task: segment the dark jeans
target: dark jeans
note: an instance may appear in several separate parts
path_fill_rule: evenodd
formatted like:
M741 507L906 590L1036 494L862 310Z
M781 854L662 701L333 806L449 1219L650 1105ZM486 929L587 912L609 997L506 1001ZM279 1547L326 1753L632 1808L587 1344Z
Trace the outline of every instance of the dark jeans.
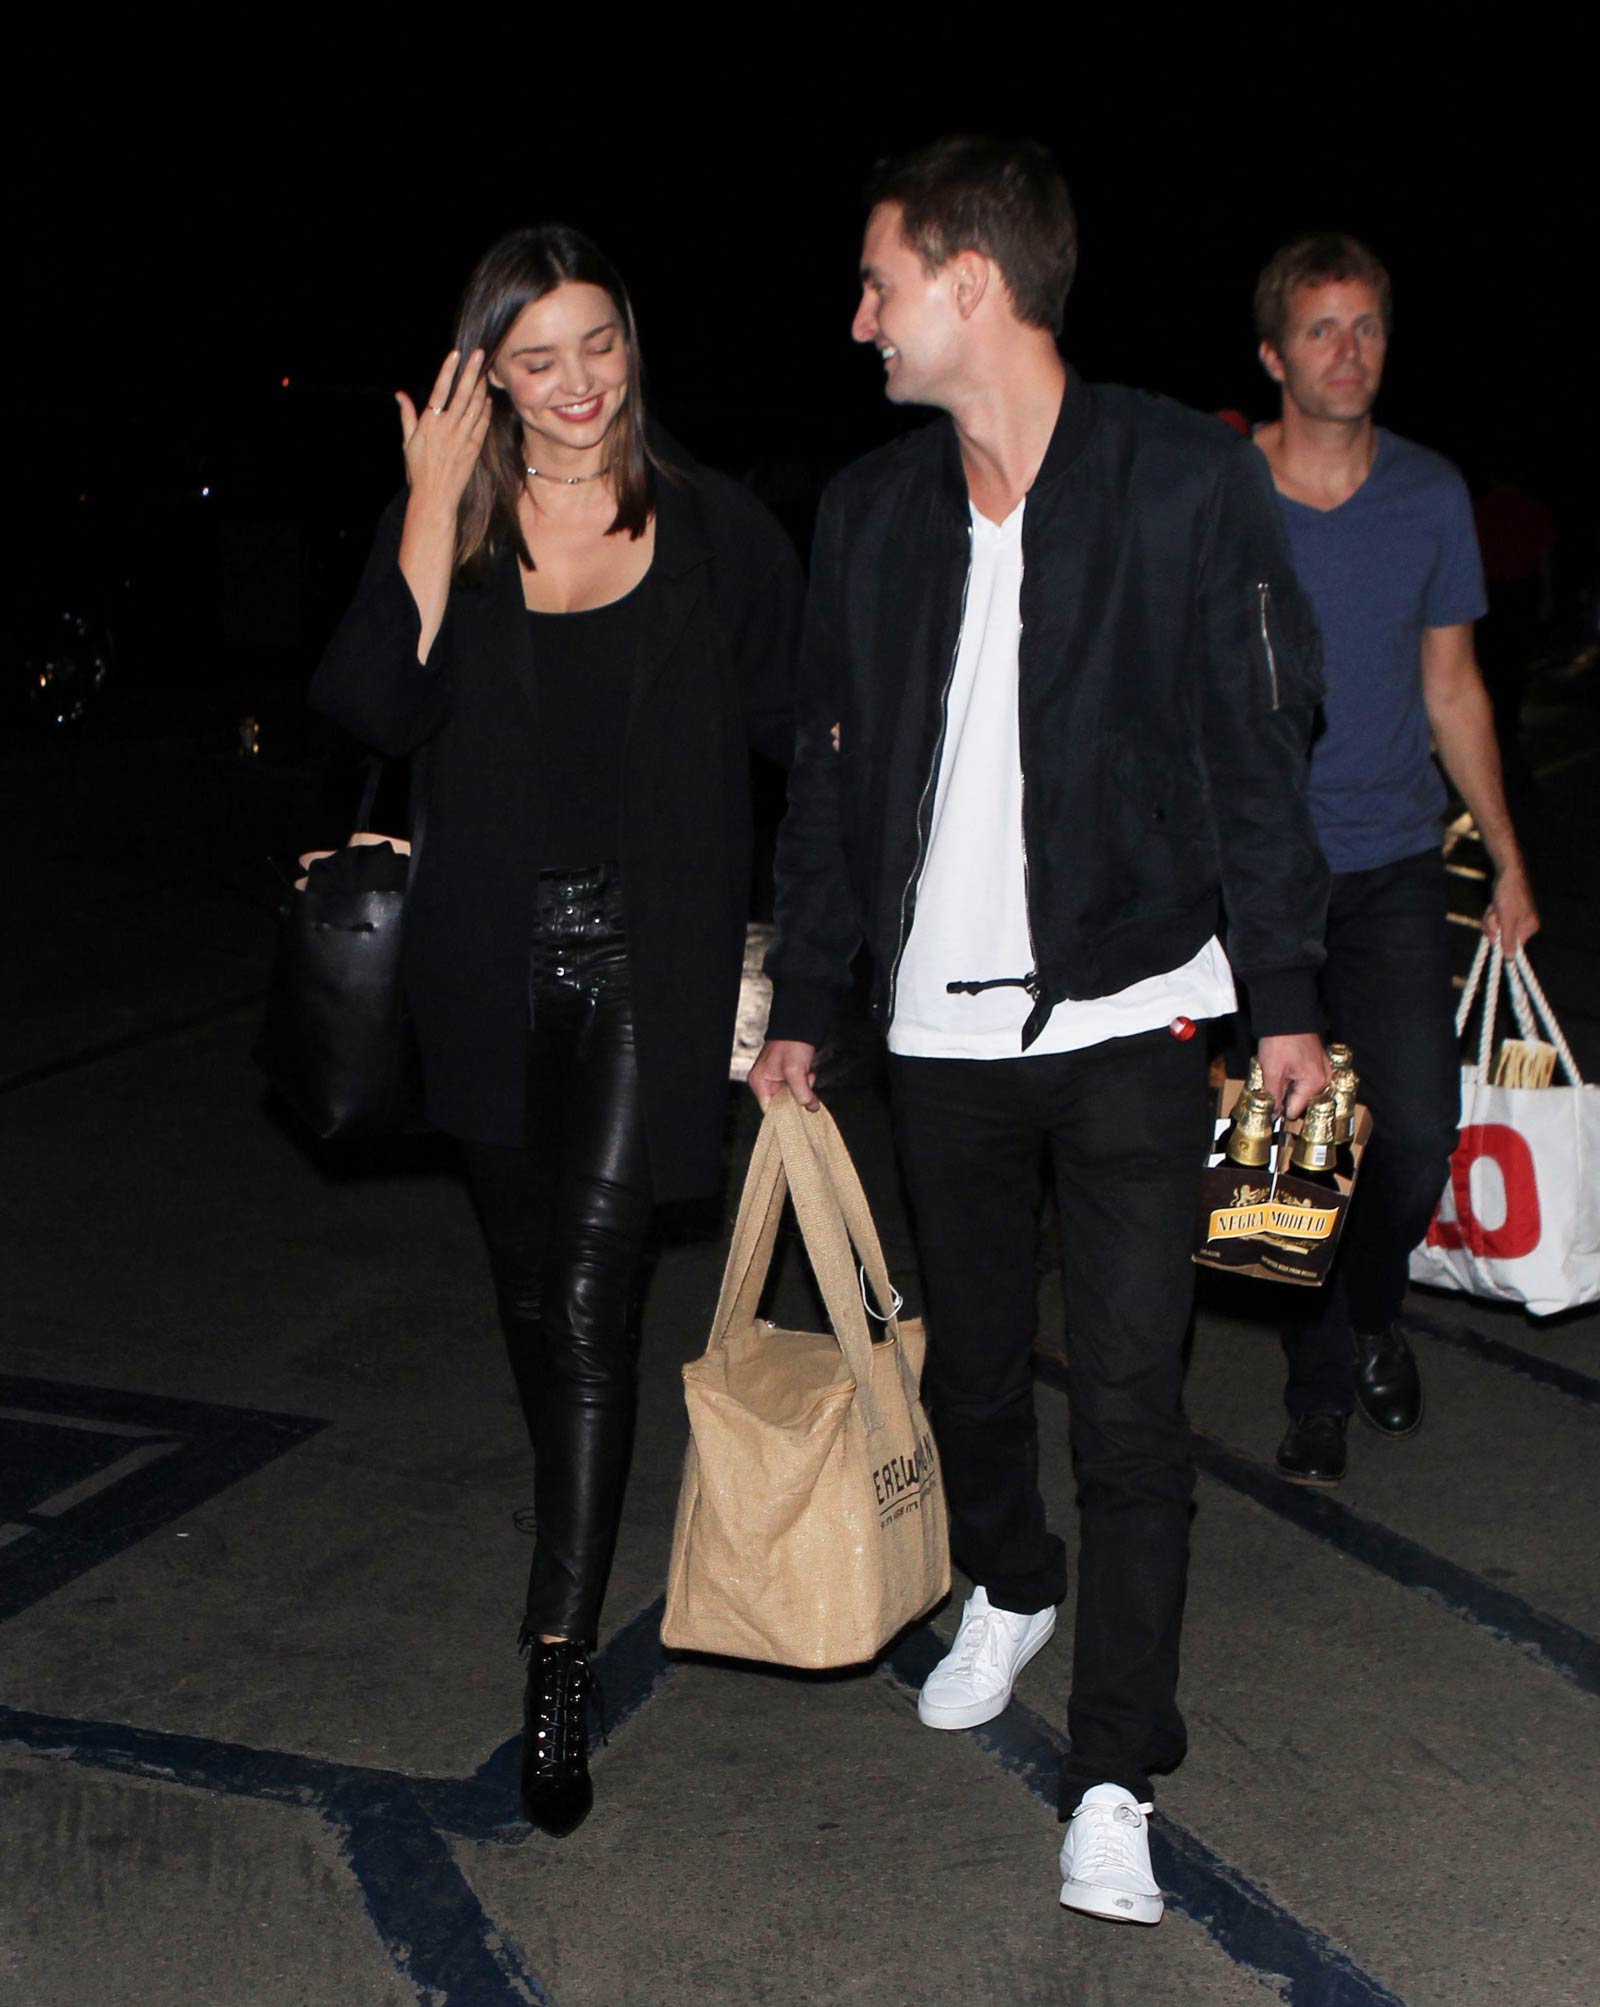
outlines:
M1378 1333L1399 1315L1406 1289L1409 1254L1422 1238L1444 1187L1458 1124L1459 1084L1444 875L1438 854L1431 852L1373 870L1332 875L1323 984L1330 1036L1350 1045L1374 1127L1329 1283L1294 1307L1283 1336L1289 1371L1284 1402L1291 1416L1351 1412L1354 1405L1352 1333Z
M1177 1042L1163 1029L1064 1055L985 1061L891 1058L890 1076L900 1150L916 1221L929 1331L928 1395L948 1493L955 1558L1000 1608L1030 1614L1063 1599L1068 1581L1063 1541L1049 1530L1040 1494L1031 1359L1037 1300L1036 1246L1043 1151L1052 1152L1059 1204L1066 1308L1071 1441L1079 1486L1080 1556L1068 1756L1060 1780L1064 1814L1093 1783L1112 1782L1148 1799L1151 1772L1174 1767L1187 1742L1176 1699L1193 1474L1180 1389L1195 1275L1190 1258L1198 1173L1211 1131L1203 1041Z
M534 1451L535 1549L524 1620L530 1633L593 1641L615 1539L636 1404L635 1290L652 1213L625 946L615 874L594 870L543 875L532 959L526 1142L521 1148L464 1142L465 1164L484 1228L512 1369Z

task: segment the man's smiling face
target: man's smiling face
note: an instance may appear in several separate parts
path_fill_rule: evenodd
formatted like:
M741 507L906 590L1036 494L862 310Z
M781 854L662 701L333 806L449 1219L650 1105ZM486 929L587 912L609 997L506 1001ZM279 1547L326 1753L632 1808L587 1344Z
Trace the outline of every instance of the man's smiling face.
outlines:
M902 234L900 205L884 202L869 215L861 253L862 296L851 329L853 340L874 345L883 358L886 395L894 402L942 405L959 366L963 322L956 306L949 266L930 273Z

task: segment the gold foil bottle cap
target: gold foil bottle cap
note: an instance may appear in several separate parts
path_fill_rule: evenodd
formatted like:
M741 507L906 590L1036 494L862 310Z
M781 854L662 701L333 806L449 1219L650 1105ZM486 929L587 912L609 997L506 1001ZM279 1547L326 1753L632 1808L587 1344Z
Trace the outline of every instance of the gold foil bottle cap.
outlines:
M1259 1057L1252 1057L1249 1062L1245 1083L1246 1088L1259 1093L1264 1091L1264 1083Z
M1330 1091L1325 1091L1311 1101L1304 1112L1299 1136L1296 1140L1291 1160L1294 1168L1304 1170L1324 1170L1332 1167L1337 1145L1336 1131L1337 1113L1334 1097Z
M1341 1043L1333 1043L1326 1048L1331 1069L1336 1071L1342 1068L1353 1068L1353 1051L1348 1045Z
M1274 1118L1274 1102L1263 1090L1247 1087L1241 1090L1233 1109L1231 1119L1250 1133L1270 1135Z
M1359 1082L1352 1065L1340 1064L1334 1067L1332 1087L1336 1111L1335 1136L1339 1142L1349 1141L1353 1133L1355 1111Z
M1274 1103L1264 1092L1245 1087L1241 1092L1234 1106L1231 1117L1232 1126L1227 1139L1226 1154L1231 1162L1259 1168L1270 1161L1273 1149Z

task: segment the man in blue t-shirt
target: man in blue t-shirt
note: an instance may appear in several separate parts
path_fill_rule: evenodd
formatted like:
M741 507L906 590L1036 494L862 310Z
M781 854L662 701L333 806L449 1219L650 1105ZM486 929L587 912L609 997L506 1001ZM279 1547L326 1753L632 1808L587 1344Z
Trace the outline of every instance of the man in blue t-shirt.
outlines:
M1333 234L1302 237L1279 251L1259 278L1255 307L1262 365L1281 388L1281 417L1254 434L1274 477L1299 579L1318 615L1325 655L1324 729L1311 751L1309 804L1332 875L1324 985L1331 1034L1351 1046L1375 1129L1333 1277L1286 1331L1288 1431L1276 1457L1282 1474L1306 1483L1335 1484L1345 1473L1347 1420L1354 1405L1385 1436L1406 1437L1420 1425L1424 1400L1415 1360L1398 1325L1411 1250L1422 1237L1445 1181L1458 1120L1459 1086L1440 838L1445 791L1430 754L1430 743L1470 811L1495 869L1483 930L1513 952L1537 930L1538 918L1504 799L1491 707L1474 657L1473 626L1487 605L1470 504L1461 476L1446 460L1373 425L1390 324L1390 278L1378 259L1354 238Z

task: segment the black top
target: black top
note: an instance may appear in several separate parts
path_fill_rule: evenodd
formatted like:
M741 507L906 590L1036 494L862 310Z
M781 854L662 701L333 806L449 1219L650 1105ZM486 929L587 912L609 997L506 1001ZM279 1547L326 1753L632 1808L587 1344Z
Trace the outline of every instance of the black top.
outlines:
M750 901L749 745L785 760L791 744L792 654L802 580L791 545L762 505L730 479L694 465L658 433L652 436L669 469L658 483L654 561L638 590L639 648L622 723L619 847L642 1096L655 1195L671 1200L714 1188L721 1176L729 1065ZM418 662L419 612L397 564L404 495L386 510L363 581L316 674L312 700L371 746L392 756L419 752L428 823L406 899L403 959L431 1121L450 1133L493 1144L525 1142L529 921L537 900L537 785L543 735L533 644L515 552L504 548L481 581L455 580L441 631L425 666Z
M642 583L620 599L595 608L563 613L528 610L540 728L539 804L536 849L540 869L573 867L618 859L625 720L641 636Z

